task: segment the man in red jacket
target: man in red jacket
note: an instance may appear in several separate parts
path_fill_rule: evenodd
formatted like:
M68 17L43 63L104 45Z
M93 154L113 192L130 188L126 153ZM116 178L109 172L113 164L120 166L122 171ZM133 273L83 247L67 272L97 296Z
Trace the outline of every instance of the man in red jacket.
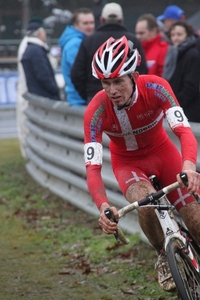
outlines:
M155 17L151 14L145 14L141 16L138 18L135 28L135 34L138 39L139 39L142 45L146 58L147 65L148 69L148 74L162 76L162 73L165 59L166 53L168 49L168 42L162 38L162 36L160 32L159 31L159 27Z

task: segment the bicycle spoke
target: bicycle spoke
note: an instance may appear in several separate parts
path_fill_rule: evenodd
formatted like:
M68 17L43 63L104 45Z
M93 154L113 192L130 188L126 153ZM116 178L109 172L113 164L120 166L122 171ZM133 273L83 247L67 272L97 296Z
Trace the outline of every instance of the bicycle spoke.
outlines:
M166 250L167 256L169 263L172 275L174 279L179 295L182 300L200 300L200 275L196 268L199 263L199 256L197 251L196 251L191 243L189 243L190 248L192 253L188 254L187 249L178 239L174 239L169 242ZM190 255L197 262L191 261Z

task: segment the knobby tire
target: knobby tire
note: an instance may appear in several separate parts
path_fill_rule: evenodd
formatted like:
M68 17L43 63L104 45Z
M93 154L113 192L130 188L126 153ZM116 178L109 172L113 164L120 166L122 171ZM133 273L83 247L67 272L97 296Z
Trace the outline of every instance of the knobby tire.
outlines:
M176 240L177 239L172 239L167 246L166 253L168 260L171 272L177 288L179 295L182 300L200 300L200 274L195 268L190 259L183 249L180 241ZM198 262L200 262L200 256L194 248L191 243L189 243L192 251L194 255Z

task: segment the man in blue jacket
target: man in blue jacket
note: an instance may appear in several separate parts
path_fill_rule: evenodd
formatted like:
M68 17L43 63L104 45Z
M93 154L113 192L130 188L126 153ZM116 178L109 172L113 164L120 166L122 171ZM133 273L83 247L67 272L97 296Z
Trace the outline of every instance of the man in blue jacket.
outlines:
M90 35L93 33L95 26L94 16L92 10L85 8L81 8L76 10L75 10L72 21L73 25L67 26L59 39L59 44L62 50L62 54L61 63L62 71L65 81L66 87L65 85L66 99L70 106L82 105L86 105L86 99L81 98L81 97L75 88L71 80L71 69L74 62L81 43L84 38L88 35Z
M27 46L21 60L23 67L26 79L27 88L30 93L49 98L55 100L60 100L59 88L58 87L54 75L54 71L50 62L49 57L49 48L47 44L47 37L46 32L41 23L35 22L30 23L27 29L29 33L27 40Z

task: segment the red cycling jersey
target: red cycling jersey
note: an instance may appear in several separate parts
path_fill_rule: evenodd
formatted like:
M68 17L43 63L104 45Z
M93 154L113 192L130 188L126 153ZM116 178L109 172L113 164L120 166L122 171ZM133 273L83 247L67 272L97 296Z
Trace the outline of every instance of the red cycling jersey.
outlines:
M87 172L87 181L89 190L98 208L104 202L108 202L105 189L100 172L101 172L102 158L103 153L102 146L102 136L103 132L109 136L112 167L124 195L128 186L135 181L143 180L147 181L152 172L157 175L164 185L172 182L175 178L176 174L181 171L182 161L189 160L196 163L197 153L197 142L192 132L189 124L170 86L166 80L160 77L152 75L140 75L137 81L136 90L136 97L131 107L127 109L118 110L113 104L104 90L96 94L86 109L84 117L84 138L85 160ZM168 137L162 123L165 116L169 124L174 133L178 136L181 146L182 158L177 150ZM177 204L178 209L184 205L187 191L183 192L184 195L179 202L177 194L171 197L170 201ZM192 201L193 197L188 196L188 202ZM163 177L163 170L165 173Z

